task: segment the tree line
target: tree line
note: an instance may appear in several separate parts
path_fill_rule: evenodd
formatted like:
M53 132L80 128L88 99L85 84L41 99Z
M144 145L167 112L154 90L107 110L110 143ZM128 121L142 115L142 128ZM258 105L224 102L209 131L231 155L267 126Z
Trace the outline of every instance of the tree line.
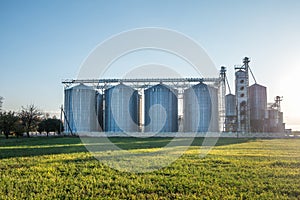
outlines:
M0 133L5 135L6 139L10 135L14 135L18 137L23 136L25 132L28 138L31 132L47 133L47 137L51 131L52 132L59 134L64 130L63 124L62 124L61 120L55 118L50 118L48 114L43 115L36 106L32 104L22 108L20 112L6 111L1 110L2 106L2 102L3 98L0 98Z

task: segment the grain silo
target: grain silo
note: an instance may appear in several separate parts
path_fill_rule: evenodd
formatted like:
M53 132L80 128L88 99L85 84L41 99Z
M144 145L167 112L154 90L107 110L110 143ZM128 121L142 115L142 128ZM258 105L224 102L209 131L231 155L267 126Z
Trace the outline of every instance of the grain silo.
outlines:
M225 97L225 105L226 109L225 107L226 112L225 112L228 117L236 116L236 102L235 95L231 94L227 94Z
M218 104L218 90L215 88L207 85L203 83L198 84L193 86L189 88L184 91L184 131L187 132L215 132L219 131L219 127Z
M279 132L283 133L285 130L285 123L283 123L283 112L280 112L279 110L278 128L278 132Z
M167 86L162 84L158 84L149 88L144 91L145 105L145 132L178 132L178 98L177 100L178 91Z
M279 111L277 109L273 109L271 108L269 109L268 110L268 131L271 132L278 132L279 116Z
M231 94L227 94L225 97L225 131L228 132L235 132L236 130L236 99L235 95Z
M65 89L65 102L64 106L65 114L65 121L68 123L65 127L67 133L79 133L88 132L99 131L99 124L96 118L96 91L92 88L83 84L78 85L67 89Z
M250 116L250 120L251 132L264 132L265 130L265 122L267 107L267 96L266 87L263 86L258 84L254 84L249 87L249 98Z
M112 87L106 90L105 91L105 124L104 128L106 132L137 132L139 129L138 123L139 107L139 96L137 91L132 88L121 83L121 84Z

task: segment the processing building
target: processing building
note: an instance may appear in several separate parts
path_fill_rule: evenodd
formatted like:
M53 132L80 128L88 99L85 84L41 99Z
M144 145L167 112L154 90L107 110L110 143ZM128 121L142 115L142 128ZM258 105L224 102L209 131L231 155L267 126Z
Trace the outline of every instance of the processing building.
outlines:
M235 73L235 84L236 98L237 122L237 131L240 132L249 132L250 130L250 117L249 96L248 90L249 82L249 77L248 73L249 65L248 67L249 59L245 57L244 61L244 65L240 67L235 67L236 72Z
M285 133L285 125L283 122L283 114L280 110L280 101L283 100L279 97L275 97L275 103L270 103L268 107L267 98L267 88L264 86L257 83L249 65L250 59L246 57L243 60L243 66L235 66L235 88L236 94L234 95L230 93L225 96L226 109L225 128L225 132L239 132L244 133L253 132L257 133L270 132ZM250 72L255 83L249 87L249 72Z

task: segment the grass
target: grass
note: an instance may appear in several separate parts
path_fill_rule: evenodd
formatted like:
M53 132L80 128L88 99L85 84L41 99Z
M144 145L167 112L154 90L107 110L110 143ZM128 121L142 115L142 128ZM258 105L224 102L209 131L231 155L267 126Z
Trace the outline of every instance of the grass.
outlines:
M199 147L204 139L197 138L183 156L167 167L148 173L134 173L122 172L112 169L95 159L85 148L78 137L66 137L54 138L44 138L0 139L0 199L300 199L300 139L244 139L221 138L205 158L199 157ZM146 150L151 151L169 143L170 138L151 138L145 139L123 138L111 138L111 141L120 147L133 151Z

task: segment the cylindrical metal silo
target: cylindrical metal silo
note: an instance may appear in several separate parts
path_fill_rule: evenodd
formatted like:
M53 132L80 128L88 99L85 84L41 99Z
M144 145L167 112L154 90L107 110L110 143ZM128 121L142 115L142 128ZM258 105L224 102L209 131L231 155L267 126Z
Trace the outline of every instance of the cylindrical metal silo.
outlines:
M149 88L144 91L145 103L145 132L178 132L178 98L177 100L178 91L167 86L162 84L158 84Z
M283 112L280 112L279 110L278 117L278 123L281 124L283 123Z
M254 132L261 132L265 131L265 120L266 116L265 115L267 108L267 96L266 87L263 86L258 84L254 84L249 87L249 96L250 116L250 121L251 131Z
M232 94L229 94L225 96L225 131L228 132L235 132L236 130L236 96Z
M283 123L283 112L280 112L279 110L278 116L279 114L278 125L278 132L279 132L283 133L285 130L285 123Z
M215 132L219 131L219 127L218 104L218 92L216 88L207 85L203 83L198 83L200 84L195 85L189 88L184 91L184 132L206 132L208 131Z
M79 85L69 88L65 90L65 103L64 107L65 113L65 125L66 133L79 133L88 132L99 131L99 125L96 118L96 108L95 110L96 102L96 91L92 88L83 84L79 84Z
M139 131L138 121L139 109L139 96L137 91L130 87L123 84L120 84L105 90L105 124L104 128L106 132L135 132Z
M268 129L270 129L267 131L272 132L278 132L279 115L279 111L276 109L269 109L268 112L268 127L269 125Z
M231 94L229 94L225 96L225 111L226 109L225 113L226 117L231 117L236 116L236 102L235 95Z
M97 118L100 128L101 132L102 131L104 130L103 123L103 95L99 93L97 93L96 96L96 110Z

